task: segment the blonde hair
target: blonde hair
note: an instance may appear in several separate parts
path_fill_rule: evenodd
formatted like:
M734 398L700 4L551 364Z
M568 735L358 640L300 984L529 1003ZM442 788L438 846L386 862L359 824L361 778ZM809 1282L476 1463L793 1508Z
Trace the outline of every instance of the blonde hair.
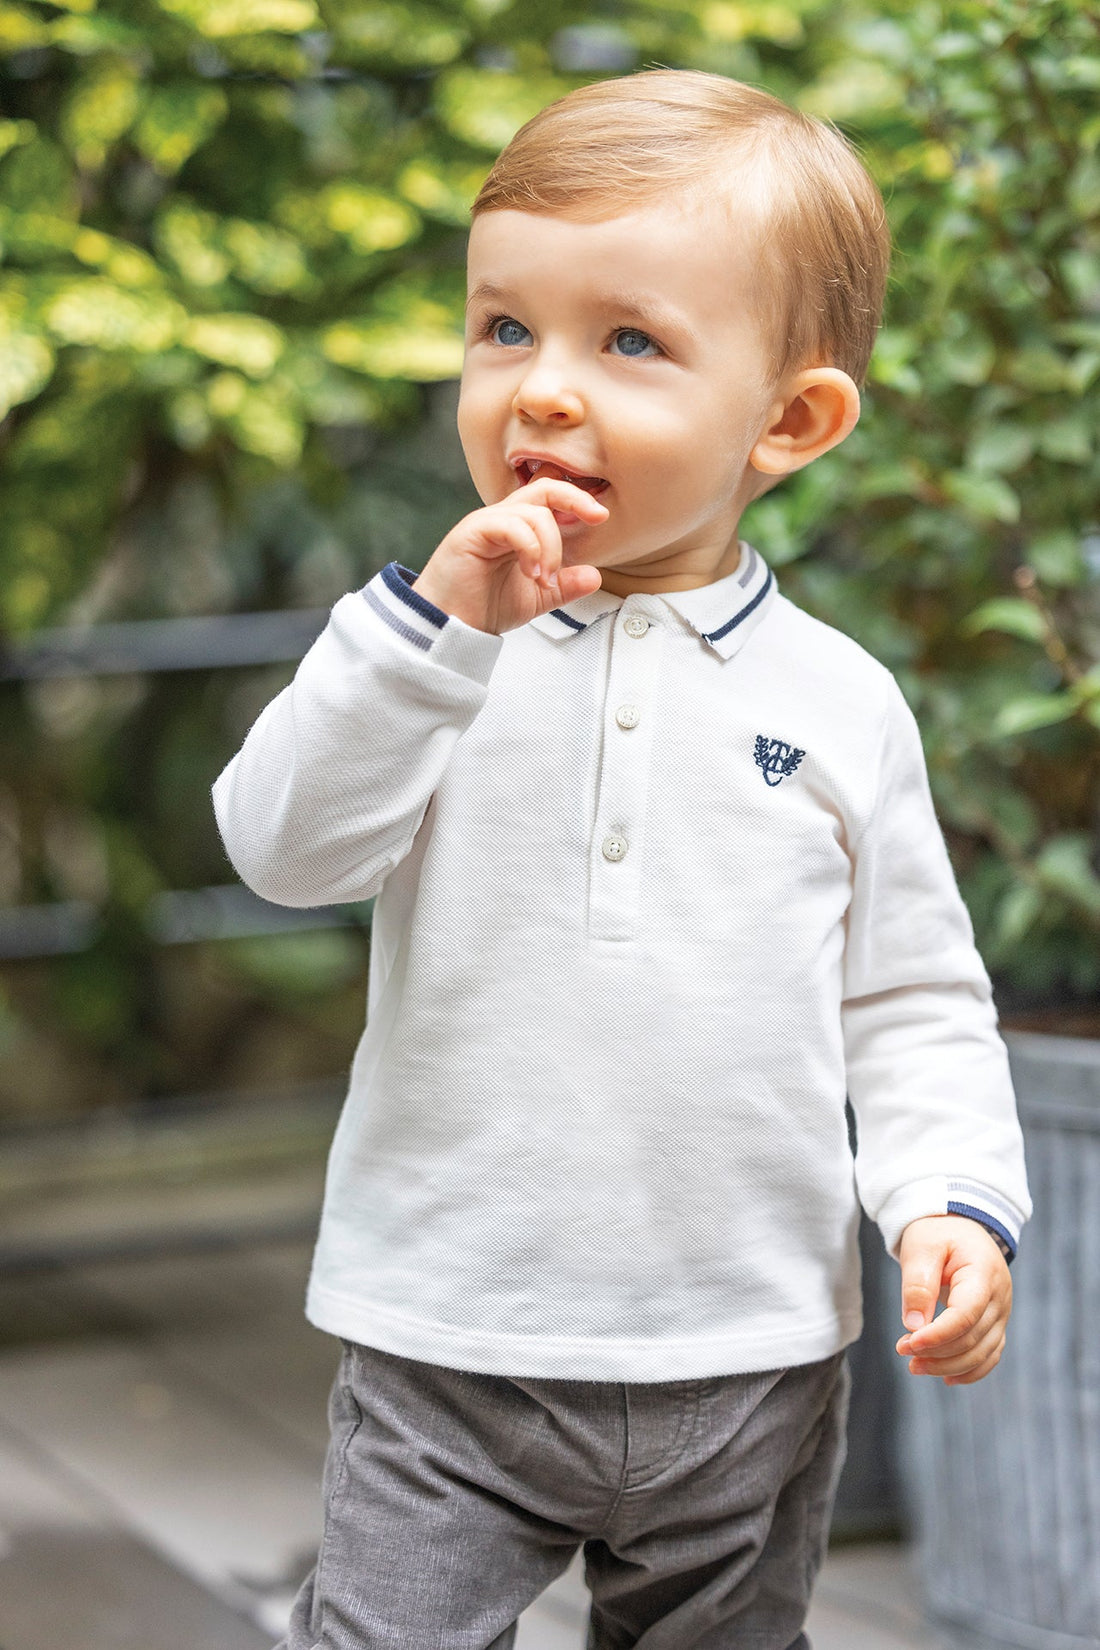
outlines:
M835 128L792 108L766 92L715 74L695 71L652 70L579 88L547 107L521 128L499 157L473 204L473 216L504 208L593 220L640 207L670 192L689 203L716 198L748 215L759 237L757 299L774 341L777 377L796 367L836 365L862 384L880 320L891 246L881 195L852 147Z

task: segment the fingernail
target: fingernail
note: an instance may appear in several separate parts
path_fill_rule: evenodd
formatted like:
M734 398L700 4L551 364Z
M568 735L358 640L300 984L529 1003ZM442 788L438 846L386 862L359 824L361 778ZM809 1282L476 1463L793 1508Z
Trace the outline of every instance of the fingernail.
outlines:
M925 1321L923 1313L917 1309L913 1309L904 1316L903 1321L905 1325L911 1332L923 1327Z

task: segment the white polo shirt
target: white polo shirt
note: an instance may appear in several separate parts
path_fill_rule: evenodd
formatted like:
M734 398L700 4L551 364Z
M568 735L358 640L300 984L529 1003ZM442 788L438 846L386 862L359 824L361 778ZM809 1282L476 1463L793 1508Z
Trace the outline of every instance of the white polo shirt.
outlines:
M375 896L368 1015L332 1152L307 1311L322 1330L409 1357L485 1373L630 1381L702 1377L811 1362L845 1346L861 1329L857 1194L893 1250L910 1219L954 1210L978 1216L1013 1248L1030 1209L1012 1090L987 982L933 812L917 728L892 677L860 647L783 599L765 562L746 545L736 574L697 591L619 598L602 590L499 638L449 618L409 588L416 575L391 563L363 591L342 598L291 685L268 706L214 788L219 825L239 875L265 898L301 907ZM846 1092L859 1119L854 1166L845 1121Z

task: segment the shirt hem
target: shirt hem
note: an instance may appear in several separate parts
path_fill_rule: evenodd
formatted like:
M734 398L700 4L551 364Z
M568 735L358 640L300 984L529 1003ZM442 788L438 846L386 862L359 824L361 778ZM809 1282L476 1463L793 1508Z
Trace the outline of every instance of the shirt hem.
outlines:
M837 1353L859 1337L862 1327L861 1309L845 1312L793 1335L786 1326L748 1334L734 1327L723 1333L654 1339L628 1337L606 1338L546 1334L534 1335L469 1331L413 1318L367 1301L353 1300L310 1286L305 1315L316 1328L340 1338L392 1354L457 1370L517 1378L571 1379L645 1383L752 1373L813 1363Z

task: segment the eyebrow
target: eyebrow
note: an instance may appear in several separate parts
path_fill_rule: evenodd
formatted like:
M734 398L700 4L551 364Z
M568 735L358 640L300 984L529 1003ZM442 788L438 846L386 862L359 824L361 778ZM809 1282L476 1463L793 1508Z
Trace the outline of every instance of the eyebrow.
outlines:
M651 327L658 332L683 338L689 335L691 330L686 320L655 296L626 289L605 289L595 295L593 306L602 313L625 322L643 323L647 329ZM515 292L488 280L480 280L469 292L466 306L467 310L481 303L490 302L508 303L515 300Z

